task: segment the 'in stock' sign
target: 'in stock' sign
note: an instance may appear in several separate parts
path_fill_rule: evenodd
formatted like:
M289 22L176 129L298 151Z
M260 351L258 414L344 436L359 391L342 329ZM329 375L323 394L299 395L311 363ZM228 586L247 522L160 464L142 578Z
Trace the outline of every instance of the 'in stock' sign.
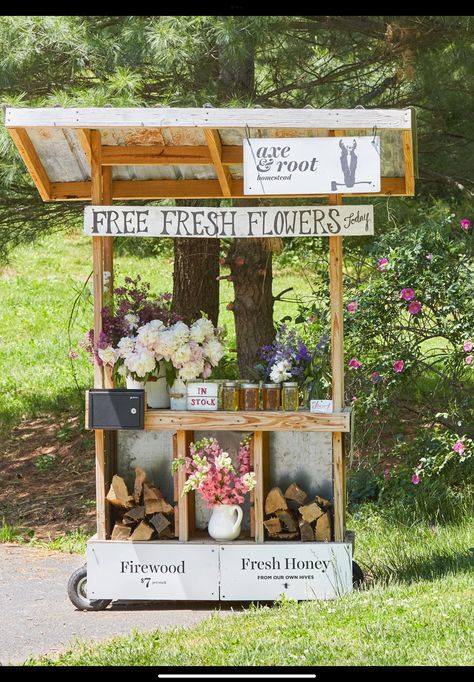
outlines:
M244 156L244 194L249 195L307 195L339 193L343 194L356 193L363 194L380 192L380 136L361 136L356 137L306 138L245 138L243 142Z

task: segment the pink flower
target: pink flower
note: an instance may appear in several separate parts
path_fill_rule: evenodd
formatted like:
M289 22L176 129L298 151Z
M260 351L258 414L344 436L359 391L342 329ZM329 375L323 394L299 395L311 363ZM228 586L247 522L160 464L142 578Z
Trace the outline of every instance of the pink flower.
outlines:
M390 469L388 467L384 469L383 476L385 480L387 480L389 479L391 474Z
M463 230L468 230L471 226L471 220L467 219L468 218L464 218L460 220L460 225Z
M400 297L407 301L408 301L414 298L415 294L413 290L414 289L408 288L403 288L400 293Z
M466 356L465 361L467 365L471 365L473 361L474 356L472 355L468 355L470 356Z
M353 358L349 361L348 366L348 367L352 369L352 368L357 369L361 367L362 366L362 362L355 358Z
M204 367L203 371L201 375L203 379L205 379L209 378L212 372L212 367L210 363L206 362L204 366Z
M389 260L385 257L384 257L378 261L377 269L381 271L384 271L389 262Z
M412 476L411 481L414 485L418 485L419 484L421 479L420 478L417 473L414 473Z
M357 400L357 396L352 396L351 401L354 402Z
M428 254L425 256L427 260L432 261L433 259L433 254Z
M403 360L398 360L393 363L393 368L395 372L399 373L403 372L405 364Z
M413 315L414 315L418 314L421 310L422 309L422 305L419 301L415 300L410 303L408 307L408 312Z
M352 301L347 305L347 309L350 313L354 313L357 309L358 308L358 304L356 301Z
M467 339L464 343L463 348L465 352L469 352L472 350L473 346L473 345L472 341L468 340Z
M78 353L72 350L70 350L68 354L68 357L71 359L77 359L79 357Z
M465 447L462 441L461 440L457 440L455 444L452 447L453 450L461 455L464 453Z
M370 375L371 382L375 384L380 380L380 376L379 373L375 372Z

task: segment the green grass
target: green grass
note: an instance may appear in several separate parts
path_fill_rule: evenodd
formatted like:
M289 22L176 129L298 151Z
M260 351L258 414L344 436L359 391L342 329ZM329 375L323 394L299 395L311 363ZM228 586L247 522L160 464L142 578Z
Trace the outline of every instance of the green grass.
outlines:
M272 607L256 605L222 619L218 611L197 626L143 634L137 631L100 644L78 643L59 657L26 661L30 665L69 665L225 666L396 665L472 665L474 661L474 529L468 513L455 524L434 527L410 518L404 523L398 520L399 511L382 510L374 505L362 505L357 514L349 518L349 527L356 530L356 558L368 575L366 588L334 601L297 603L286 600Z
M83 390L92 385L92 369L85 356L73 361L81 391L75 387L72 367L67 355L70 347L67 335L68 320L74 299L91 272L91 239L78 233L68 234L47 235L33 244L16 249L7 267L0 271L0 436L22 419L52 412L57 413L67 410L83 412ZM153 292L172 290L172 262L170 258L140 257L120 254L115 260L116 282L127 275L141 274L144 280L151 282ZM225 307L233 298L232 283L222 280L220 298L220 323L228 327L230 344L236 339L232 312ZM71 347L77 351L77 343L93 323L92 306L79 314L73 329ZM292 285L296 292L304 293L305 285L295 274L286 272L275 272L274 294ZM275 307L275 320L295 312L295 305L287 302L276 302Z
M13 543L24 544L29 546L59 551L65 553L70 553L85 554L87 542L91 535L80 528L66 533L57 537L53 540L41 540L32 536L34 531L26 528L8 525L4 517L0 529L0 543Z

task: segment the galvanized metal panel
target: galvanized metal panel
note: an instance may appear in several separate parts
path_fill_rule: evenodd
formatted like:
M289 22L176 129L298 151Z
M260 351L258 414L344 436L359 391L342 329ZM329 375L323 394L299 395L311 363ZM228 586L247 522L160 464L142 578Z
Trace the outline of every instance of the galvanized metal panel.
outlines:
M89 599L164 600L219 600L219 554L217 545L195 544L183 544L176 542L132 542L128 541L116 542L102 542L91 540L87 546L87 590Z
M276 600L282 595L290 599L301 599L308 600L336 598L352 590L352 546L348 543L275 543L268 542L261 544L230 544L220 545L220 599L224 601L231 600Z
M59 128L28 128L27 132L42 164L51 182L66 182L81 181L89 179L89 175L86 171L87 161L72 136L65 137L63 129Z

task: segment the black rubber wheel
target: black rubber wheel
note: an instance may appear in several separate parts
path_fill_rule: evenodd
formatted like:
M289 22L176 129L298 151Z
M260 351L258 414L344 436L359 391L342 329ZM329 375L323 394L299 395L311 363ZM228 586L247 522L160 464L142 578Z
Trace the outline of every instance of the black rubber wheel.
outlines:
M69 579L67 589L70 600L79 610L90 611L96 611L105 609L110 604L111 600L89 600L87 596L87 564L85 564L72 573Z
M361 587L365 579L364 573L359 565L354 561L352 563L352 572L353 586L356 590Z

